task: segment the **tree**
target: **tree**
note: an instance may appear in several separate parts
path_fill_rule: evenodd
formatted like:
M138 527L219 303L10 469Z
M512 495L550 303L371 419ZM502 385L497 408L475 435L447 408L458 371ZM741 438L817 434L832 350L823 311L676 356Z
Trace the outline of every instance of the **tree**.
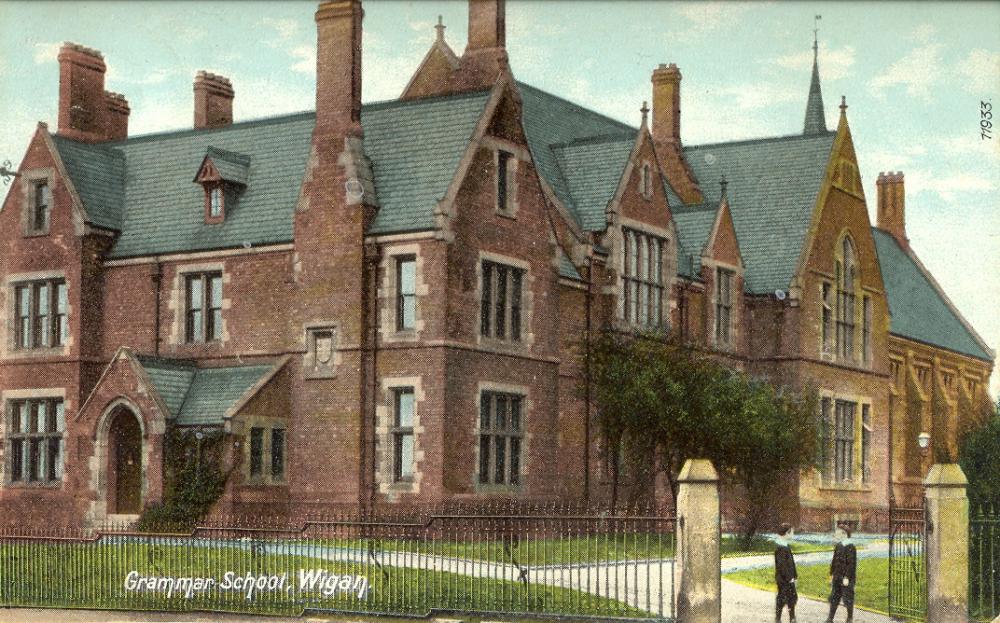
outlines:
M683 344L667 341L656 335L629 335L606 330L592 343L590 365L592 390L597 409L597 418L610 448L619 449L624 438L631 453L648 466L648 457L657 456L675 500L678 492L677 478L685 460L692 458L709 458L723 477L734 479L746 488L749 503L741 512L742 533L750 538L759 528L781 483L814 461L817 447L818 413L813 392L795 392L733 370ZM612 462L612 500L617 503L618 488L617 460Z
M1000 505L1000 471L997 467L1000 463L1000 400L995 404L991 405L992 417L981 427L966 434L962 441L959 462L969 481L968 491L970 498L983 502L990 502Z

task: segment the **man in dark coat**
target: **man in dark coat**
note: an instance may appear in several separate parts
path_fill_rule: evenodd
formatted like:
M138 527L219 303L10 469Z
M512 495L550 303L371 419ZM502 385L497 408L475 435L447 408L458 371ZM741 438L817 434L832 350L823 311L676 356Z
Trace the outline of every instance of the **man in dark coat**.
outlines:
M830 610L827 623L832 623L839 604L842 601L847 611L847 622L852 623L855 589L857 554L856 548L851 539L851 527L846 524L840 524L836 530L835 537L837 541L830 569L831 593L829 598Z
M791 623L796 623L795 608L797 601L797 592L796 588L797 574L794 557L789 545L788 541L793 535L792 527L786 523L782 523L778 532L777 546L774 553L775 561L775 579L778 591L776 601L776 623L780 623L784 606L788 608Z

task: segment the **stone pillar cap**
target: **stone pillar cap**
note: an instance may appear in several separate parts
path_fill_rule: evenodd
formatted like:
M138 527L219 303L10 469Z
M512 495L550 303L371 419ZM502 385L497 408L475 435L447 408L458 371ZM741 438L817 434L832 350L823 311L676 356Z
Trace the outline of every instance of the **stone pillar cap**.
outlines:
M934 464L923 481L924 486L929 487L966 487L968 483L966 476L961 468L958 464Z
M678 477L678 482L718 482L718 475L711 461L707 459L689 459L685 463Z

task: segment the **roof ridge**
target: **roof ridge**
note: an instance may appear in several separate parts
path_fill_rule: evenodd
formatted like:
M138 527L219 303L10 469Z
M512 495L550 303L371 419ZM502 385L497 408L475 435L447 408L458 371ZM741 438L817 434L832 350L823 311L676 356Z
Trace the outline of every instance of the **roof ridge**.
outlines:
M620 134L609 133L577 138L569 141L554 143L548 146L553 149L561 149L565 148L591 144L597 144L628 141L634 143L635 137L630 133L626 134L624 131Z
M135 356L144 366L146 362L157 364L162 364L188 368L197 369L197 363L195 360L175 358L170 358L136 353Z
M536 92L543 94L589 114L605 119L620 126L624 129L634 132L638 131L639 127L634 127L628 124L603 113L601 113L585 106L572 101L563 97L521 81L515 81L520 88L527 88Z
M685 146L684 151L720 146L730 146L748 144L755 144L780 141L793 139L808 140L813 140L821 138L829 138L836 135L836 131L826 131L822 133L808 135L798 134L793 134L769 137L760 137L735 141L724 141Z

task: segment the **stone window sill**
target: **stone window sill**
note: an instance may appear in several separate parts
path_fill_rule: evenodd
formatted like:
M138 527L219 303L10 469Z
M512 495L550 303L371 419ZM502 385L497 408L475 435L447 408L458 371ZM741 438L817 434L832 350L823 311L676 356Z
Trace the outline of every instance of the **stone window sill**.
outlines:
M336 370L307 370L304 371L304 380L327 380L336 378Z
M58 347L19 348L8 351L7 356L12 359L25 358L39 358L62 357L69 355L69 350L67 346L60 346Z
M856 492L865 493L869 493L873 491L873 488L868 484L846 483L823 483L818 486L818 490L825 491Z
M10 482L5 483L6 488L14 490L58 490L62 488L62 481L44 482Z
M272 480L260 477L256 477L254 478L247 478L242 484L242 486L247 487L270 488L287 488L288 484L287 480L283 479L279 480Z

